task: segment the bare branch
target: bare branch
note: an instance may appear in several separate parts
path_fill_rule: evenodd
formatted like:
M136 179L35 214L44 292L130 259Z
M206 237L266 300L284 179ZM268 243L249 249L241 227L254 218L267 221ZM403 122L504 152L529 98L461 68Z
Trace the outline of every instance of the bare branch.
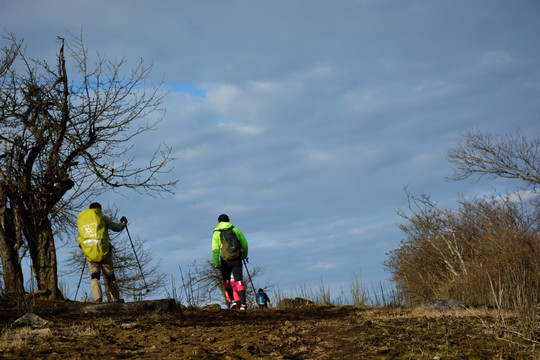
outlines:
M462 139L448 151L448 159L455 166L453 175L449 179L456 180L461 180L475 176L481 177L488 176L522 180L529 186L533 188L540 183L540 138L529 139L519 132L515 135L494 136L488 133L484 134L477 130L464 135Z

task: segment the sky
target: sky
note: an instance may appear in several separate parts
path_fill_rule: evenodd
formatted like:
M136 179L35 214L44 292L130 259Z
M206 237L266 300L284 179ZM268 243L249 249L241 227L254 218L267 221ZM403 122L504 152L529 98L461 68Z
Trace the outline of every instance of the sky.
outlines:
M255 287L274 284L285 294L301 287L313 288L328 287L333 297L349 289L353 275L359 274L367 286L386 284L392 275L382 266L390 250L397 248L404 236L397 226L405 221L396 213L406 207L405 187L412 193L426 193L445 207L455 207L459 196L469 198L496 190L512 192L521 184L493 179L457 182L446 180L453 172L445 154L467 131L478 130L496 135L520 132L529 136L539 136L540 94L540 2L536 0L393 1L388 0L164 1L0 0L0 28L23 40L29 55L53 61L60 47L56 37L82 33L86 47L111 59L125 58L134 67L140 58L153 64L152 81L164 81L166 113L158 129L135 142L134 155L144 161L162 141L173 148L173 169L162 180L179 179L175 193L162 198L129 192L98 199L106 207L116 206L129 220L129 232L143 238L165 274L180 283L179 265L184 269L194 261L202 262L211 257L211 236L219 214L228 213L233 224L244 232L249 242L249 265L265 268ZM63 281L76 284L80 274L64 275Z

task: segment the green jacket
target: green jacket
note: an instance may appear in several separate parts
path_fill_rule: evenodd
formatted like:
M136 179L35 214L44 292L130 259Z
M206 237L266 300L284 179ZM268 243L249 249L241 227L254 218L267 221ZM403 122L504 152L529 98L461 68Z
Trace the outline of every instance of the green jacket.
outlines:
M212 240L212 244L213 262L215 267L218 267L220 265L220 261L221 251L220 252L221 245L221 241L220 234L219 230L227 229L233 226L230 222L220 222L216 227L213 233ZM243 233L235 226L233 229L243 249L242 254L242 259L247 258L248 254L248 243Z

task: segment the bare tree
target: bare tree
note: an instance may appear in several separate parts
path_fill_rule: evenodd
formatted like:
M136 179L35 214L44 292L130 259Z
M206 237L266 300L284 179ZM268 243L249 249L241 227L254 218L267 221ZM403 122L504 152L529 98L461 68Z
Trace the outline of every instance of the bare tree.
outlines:
M152 115L162 113L163 95L159 86L152 87L147 82L151 69L142 59L131 71L125 71L126 60L110 61L100 54L92 64L81 37L72 36L69 44L59 37L59 51L56 64L52 66L45 60L28 59L21 45L12 35L4 39L11 45L4 52L0 76L0 143L4 151L0 159L0 209L10 209L21 226L0 237L5 246L0 246L0 253L9 247L17 251L14 239L21 233L31 259L33 273L39 290L50 290L52 298L59 298L55 238L62 226L62 220L74 217L74 209L109 190L124 188L154 195L172 191L177 181L159 181L160 175L169 171L171 149L161 144L147 163L137 163L132 153L133 139L155 128L161 118ZM6 252L0 254L4 267L16 260ZM73 61L69 67L75 69L72 80L67 72L68 61ZM6 287L16 289L16 285L10 282Z
M500 136L494 136L488 133L482 133L478 130L466 133L460 141L448 151L448 160L455 165L452 180L462 180L476 175L479 177L488 176L522 180L529 186L533 188L540 183L540 138L534 138L530 139L519 133Z

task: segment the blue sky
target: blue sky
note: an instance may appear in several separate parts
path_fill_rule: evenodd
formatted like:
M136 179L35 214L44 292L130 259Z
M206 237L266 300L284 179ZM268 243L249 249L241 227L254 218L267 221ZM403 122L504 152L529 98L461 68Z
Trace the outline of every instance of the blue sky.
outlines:
M143 159L162 141L172 146L176 162L168 177L180 180L175 194L162 199L132 193L100 199L103 204L115 204L130 221L130 232L146 239L163 272L179 278L178 267L210 258L210 236L220 213L226 213L250 240L250 263L266 267L263 283L277 283L284 292L301 285L319 287L321 278L335 296L341 288L347 291L353 273L360 271L366 284L376 284L390 278L381 264L403 238L397 226L402 221L395 211L405 208L405 185L412 193L426 193L446 206L455 206L459 193L466 197L487 193L494 188L512 192L518 184L494 180L451 182L444 179L453 172L445 153L463 133L475 129L496 134L520 132L536 137L540 129L540 50L538 46L540 2L487 0L471 1L302 0L290 1L67 1L0 1L0 27L24 39L29 55L53 60L59 48L55 37L82 31L86 46L111 58L126 58L134 66L140 57L154 64L153 80L164 80L167 113L159 129L136 142L136 158Z

